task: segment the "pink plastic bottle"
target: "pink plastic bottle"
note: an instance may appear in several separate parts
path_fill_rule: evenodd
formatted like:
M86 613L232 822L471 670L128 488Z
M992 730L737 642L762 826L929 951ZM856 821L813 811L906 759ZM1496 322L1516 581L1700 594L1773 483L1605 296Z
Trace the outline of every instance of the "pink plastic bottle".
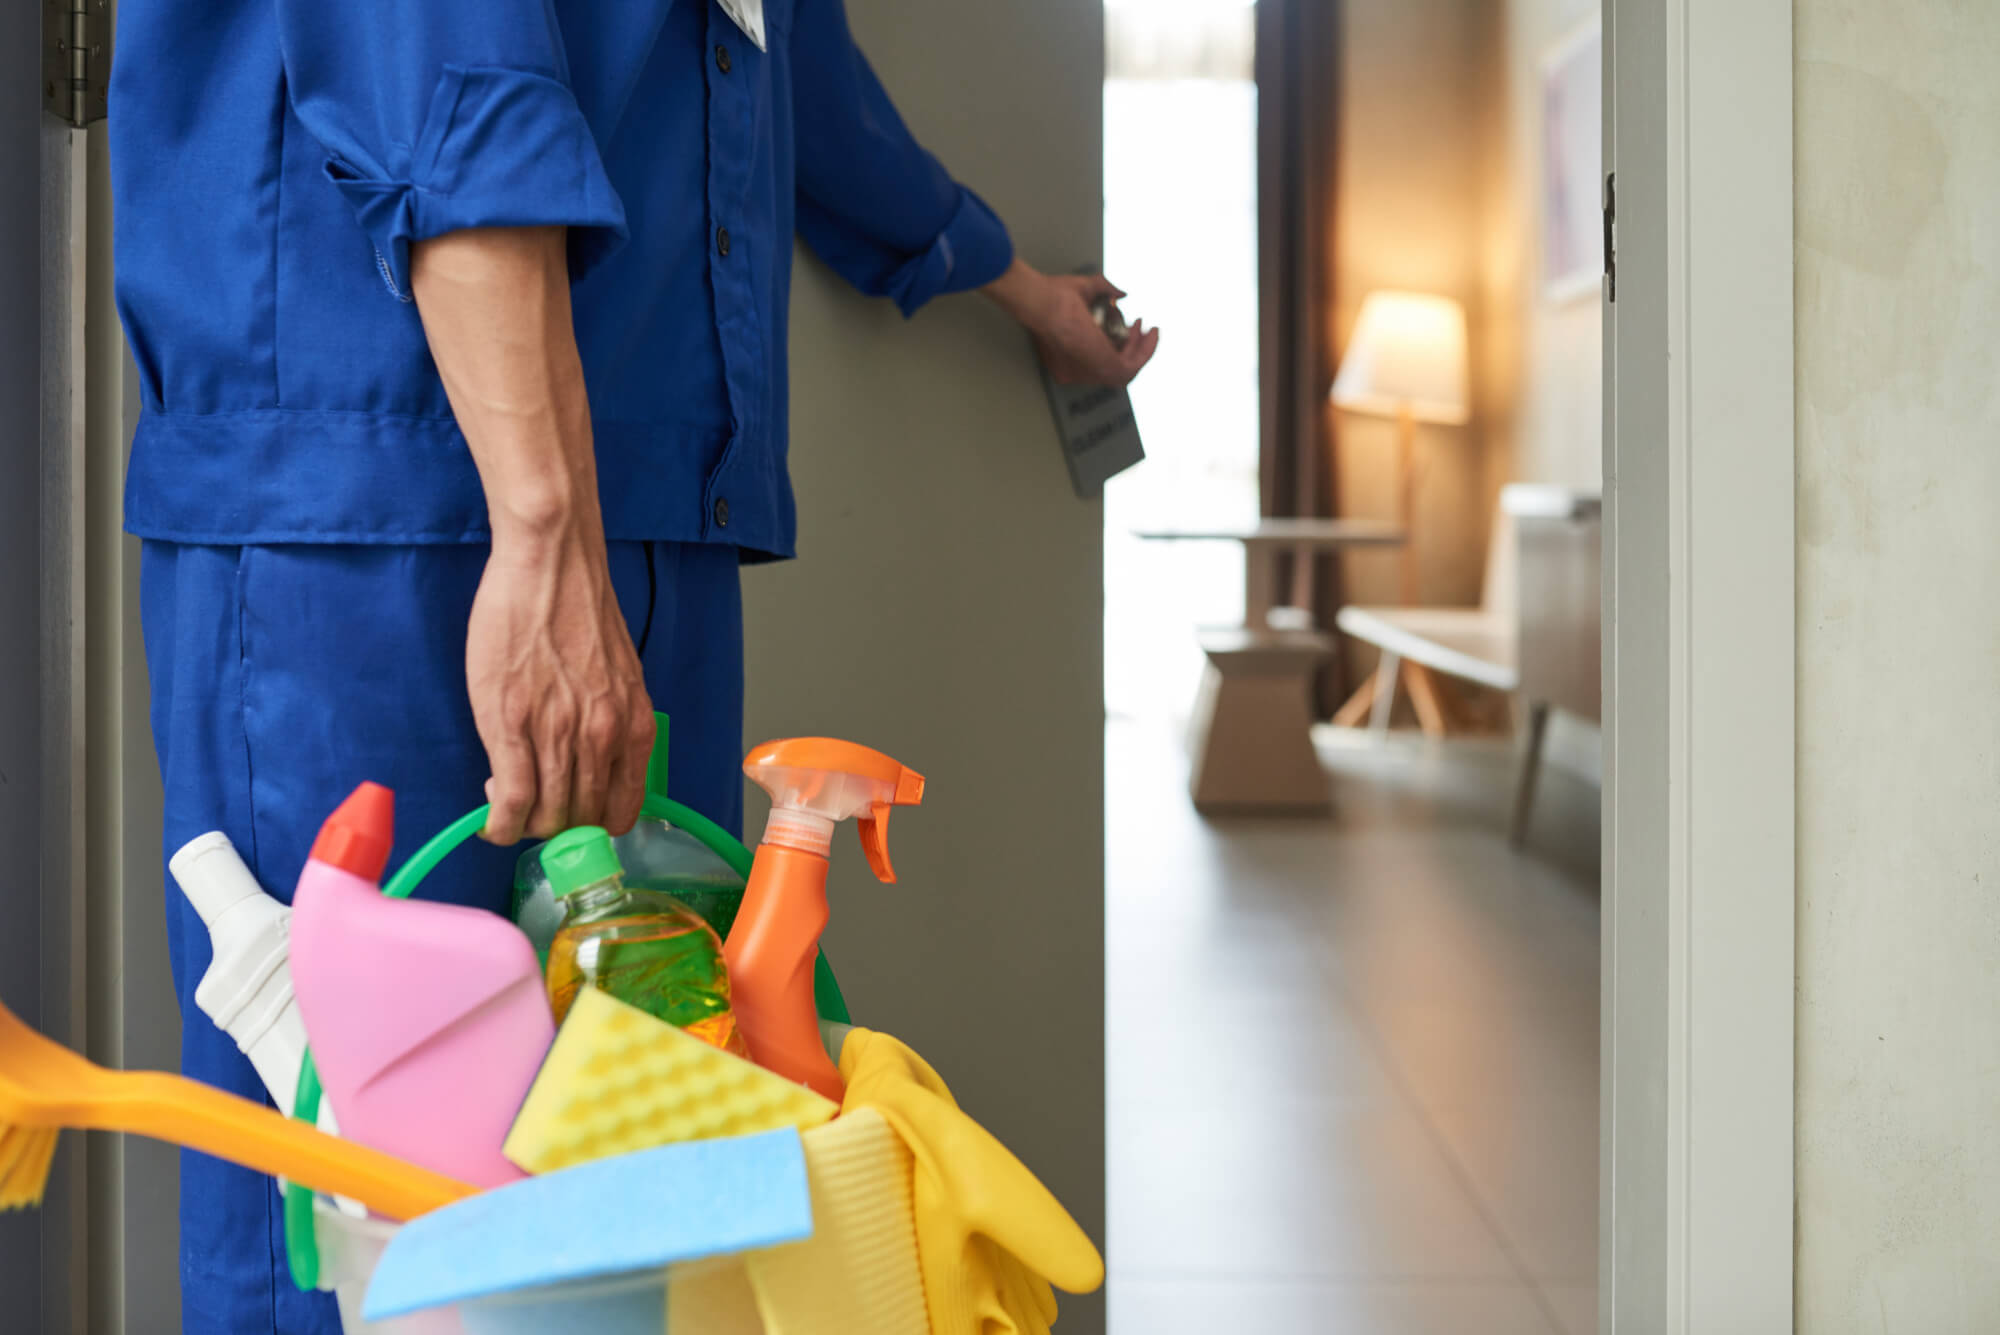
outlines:
M523 1177L501 1154L501 1145L555 1035L535 949L518 929L497 914L449 904L385 898L377 887L393 842L393 794L381 785L365 782L326 820L300 878L293 901L291 968L295 992L320 1077L343 1135L484 1188Z

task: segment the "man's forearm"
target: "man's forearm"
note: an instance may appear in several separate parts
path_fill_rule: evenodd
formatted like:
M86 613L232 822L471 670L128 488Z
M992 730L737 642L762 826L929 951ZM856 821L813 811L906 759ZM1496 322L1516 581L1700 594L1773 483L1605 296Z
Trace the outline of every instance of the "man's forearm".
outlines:
M620 833L638 816L654 726L641 668L612 583L598 494L587 396L572 323L563 230L543 228L464 231L421 243L412 260L412 287L440 376L481 477L493 534L492 551L468 615L466 645L468 697L492 767L486 837L505 846L528 834L547 837L573 824L603 824Z
M496 544L540 537L580 521L593 532L601 531L587 396L572 323L564 231L558 228L464 230L417 244L412 257L412 287L430 346L453 410L482 479Z
M1019 323L1033 331L1040 322L1051 298L1042 274L1017 255L1000 276L979 290Z

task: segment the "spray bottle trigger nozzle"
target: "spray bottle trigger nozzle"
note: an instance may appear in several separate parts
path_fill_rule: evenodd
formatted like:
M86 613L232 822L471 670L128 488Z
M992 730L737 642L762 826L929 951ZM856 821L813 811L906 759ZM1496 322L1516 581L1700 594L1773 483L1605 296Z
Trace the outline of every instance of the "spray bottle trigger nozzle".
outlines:
M857 819L857 829L863 849L871 868L881 882L893 884L897 879L890 857L885 830L893 804L886 802L879 802L872 805L868 814Z

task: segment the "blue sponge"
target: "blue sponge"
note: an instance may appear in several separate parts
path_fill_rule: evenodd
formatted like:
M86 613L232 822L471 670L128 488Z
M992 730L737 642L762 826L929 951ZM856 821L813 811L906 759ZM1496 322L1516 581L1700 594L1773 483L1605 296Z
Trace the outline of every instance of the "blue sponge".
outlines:
M797 1129L786 1128L754 1135L680 1143L593 1162L482 1193L412 1221L397 1233L383 1254L367 1293L364 1316L372 1322L432 1307L558 1284L664 1268L672 1263L799 1241L814 1231L803 1146Z

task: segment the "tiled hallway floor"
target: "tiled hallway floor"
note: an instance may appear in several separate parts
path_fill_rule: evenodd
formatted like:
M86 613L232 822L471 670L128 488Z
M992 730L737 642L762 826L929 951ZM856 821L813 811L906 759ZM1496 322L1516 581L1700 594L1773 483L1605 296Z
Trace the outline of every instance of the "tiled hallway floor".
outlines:
M1338 810L1331 820L1201 822L1187 805L1181 748L1166 730L1121 720L1109 728L1108 898L1109 1250L1111 1335L1586 1335L1595 1325L1598 930L1595 789L1556 771L1546 776L1530 855L1515 855L1502 835L1512 762L1502 743L1328 745Z

